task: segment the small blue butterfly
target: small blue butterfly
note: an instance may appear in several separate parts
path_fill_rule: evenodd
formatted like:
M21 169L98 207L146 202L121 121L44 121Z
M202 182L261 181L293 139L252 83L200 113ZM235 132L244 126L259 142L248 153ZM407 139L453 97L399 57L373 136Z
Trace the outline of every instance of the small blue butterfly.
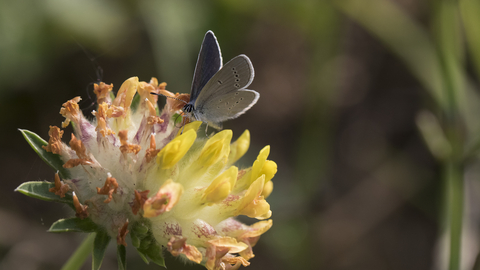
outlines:
M254 77L254 68L249 58L245 55L238 55L231 60L222 67L222 58L219 45L213 31L208 31L205 35L199 54L196 65L191 89L190 100L183 108L183 110L191 120L196 120L204 122L217 129L221 129L223 121L236 118L247 111L256 103L260 96L258 92L246 89L251 83Z

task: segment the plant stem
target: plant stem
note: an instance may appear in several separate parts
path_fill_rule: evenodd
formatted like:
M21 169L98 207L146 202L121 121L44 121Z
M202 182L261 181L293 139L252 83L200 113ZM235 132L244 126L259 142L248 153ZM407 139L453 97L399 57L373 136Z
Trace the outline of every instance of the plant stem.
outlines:
M463 168L458 162L448 162L444 165L446 166L447 196L447 215L450 234L450 247L449 270L457 270L460 268L461 256L461 243L462 231L463 209Z
M62 270L75 270L79 269L83 265L85 261L92 252L93 247L93 243L96 235L95 233L91 233L83 242L77 249L74 253L64 265L61 269Z

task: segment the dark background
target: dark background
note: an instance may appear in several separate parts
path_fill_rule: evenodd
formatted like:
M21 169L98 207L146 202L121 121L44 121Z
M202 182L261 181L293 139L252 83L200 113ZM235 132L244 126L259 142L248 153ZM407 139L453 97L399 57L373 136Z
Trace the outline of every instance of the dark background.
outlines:
M420 30L432 48L436 47L433 22L435 10L431 1L397 0L367 0L364 13L353 1L115 1L72 0L20 1L6 0L0 2L0 101L1 151L0 164L2 187L0 191L0 269L59 269L85 236L80 234L52 234L45 232L53 222L71 214L66 207L29 198L13 191L22 181L53 180L54 172L30 149L17 128L29 129L47 140L49 125L60 125L63 120L59 112L62 103L76 96L82 96L81 108L91 112L92 82L99 80L114 84L115 92L123 81L134 75L147 82L153 76L168 83L167 89L173 92L189 93L193 70L202 39L207 30L213 30L220 44L225 62L242 52L249 56L255 68L255 79L250 87L262 94L259 102L243 116L223 124L238 137L245 128L252 134L249 152L239 162L245 166L251 164L262 147L271 144L270 158L278 164L273 193L268 199L273 212L273 227L259 241L248 269L391 269L432 269L443 262L438 252L441 241L442 181L440 165L429 151L415 122L418 113L426 109L435 111L437 107L428 84L438 78L424 76L426 69L415 69L416 64L428 66L423 58L408 54L423 43L409 27ZM155 266L145 266L134 250L128 250L127 259L130 269L160 269ZM399 24L395 16L382 18L384 4L397 11L413 25ZM111 247L101 269L116 269L115 249ZM185 266L168 256L166 265L171 269L203 268L194 265ZM471 262L476 254L476 240L471 254L465 261ZM105 71L100 79L96 74L97 66ZM467 59L465 65L467 72L472 69Z

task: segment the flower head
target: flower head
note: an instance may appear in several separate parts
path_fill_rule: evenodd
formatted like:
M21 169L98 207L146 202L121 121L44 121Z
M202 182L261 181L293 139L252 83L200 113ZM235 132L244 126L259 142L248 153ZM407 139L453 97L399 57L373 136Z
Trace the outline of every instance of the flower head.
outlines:
M73 124L74 132L68 145L61 141L64 131L54 126L50 127L48 144L33 134L23 130L27 139L41 157L60 172L55 175L55 183L38 184L32 189L32 181L16 189L26 194L42 193L45 198L68 203L75 209L77 218L71 219L81 231L96 231L107 239L116 238L119 246L126 246L126 236L130 235L132 244L146 260L163 263L161 246L172 254L203 265L208 269L227 269L250 265L248 260L254 257L252 248L262 234L272 226L270 206L265 199L271 192L273 187L271 180L277 171L275 162L268 160L270 146L263 148L251 168L239 168L233 165L249 149L250 135L247 129L234 143L232 130L223 130L207 139L196 135L202 122L192 122L183 127L176 125L176 118L181 114L182 100L188 102L189 96L170 93L154 77L148 82L140 82L136 76L123 82L115 97L111 92L114 86L103 83L96 84L94 91L97 96L98 108L91 113L96 117L90 122L83 114L78 104L80 96L64 103L60 112L66 118L61 127ZM157 96L150 93L159 93L177 99L168 99L162 111L157 108ZM238 221L234 218L241 215L263 220L249 226ZM64 229L72 224L61 220L53 225ZM24 192L28 184L30 193ZM42 190L47 185L50 191Z

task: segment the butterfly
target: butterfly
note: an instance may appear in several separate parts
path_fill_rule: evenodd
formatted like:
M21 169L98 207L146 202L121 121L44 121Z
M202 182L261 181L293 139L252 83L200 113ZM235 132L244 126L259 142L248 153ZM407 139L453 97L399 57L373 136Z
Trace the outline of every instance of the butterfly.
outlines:
M259 93L253 90L244 89L252 83L254 76L254 69L250 60L247 56L242 54L235 57L222 66L222 58L219 45L213 31L208 31L203 40L195 68L191 90L190 101L184 105L182 111L192 120L201 121L217 129L221 129L223 121L236 118L252 107L259 99Z

